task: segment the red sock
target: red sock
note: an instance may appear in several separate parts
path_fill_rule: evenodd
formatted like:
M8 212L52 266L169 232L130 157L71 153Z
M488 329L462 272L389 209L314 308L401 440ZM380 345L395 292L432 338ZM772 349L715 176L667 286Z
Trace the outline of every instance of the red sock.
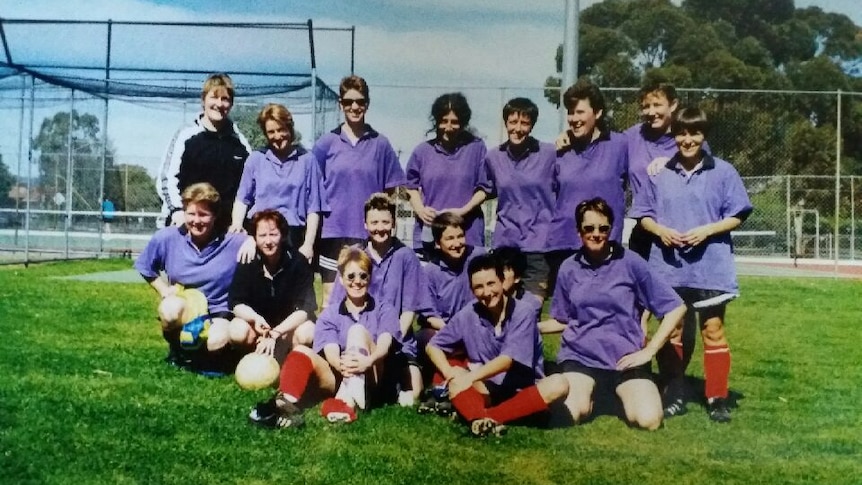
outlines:
M302 396L305 391L314 368L313 363L307 355L297 351L293 351L288 354L284 363L281 368L279 384L279 390L284 393L298 399Z
M499 423L504 424L548 409L547 405L539 392L538 388L534 385L519 392L513 397L496 406L489 408L486 412L488 417L493 419Z
M475 389L471 387L451 399L452 404L462 417L469 422L480 418L485 417L485 400L482 394Z
M726 398L728 395L728 385L731 362L731 357L728 345L722 345L720 346L705 346L704 353L705 396L708 398Z
M468 368L468 362L466 358L462 356L458 357L447 356L447 360L449 364L453 367ZM441 384L446 381L439 371L435 372L432 378L432 385L436 386Z

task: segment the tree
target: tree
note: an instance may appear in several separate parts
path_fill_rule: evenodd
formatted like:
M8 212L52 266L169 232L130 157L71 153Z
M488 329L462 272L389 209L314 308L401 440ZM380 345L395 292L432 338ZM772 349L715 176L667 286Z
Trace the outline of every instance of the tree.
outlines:
M152 212L160 210L161 202L155 187L155 181L142 166L129 164L118 164L106 173L105 196L114 202L118 210L133 212L141 211Z
M100 193L100 182L102 170L103 142L100 132L100 120L94 115L73 110L70 117L70 112L60 112L43 120L38 134L33 143L33 148L39 152L39 172L42 189L47 197L53 198L54 194L62 194L64 198L71 197L73 210L99 210L101 206ZM108 145L105 155L105 173L113 166L114 150ZM72 176L72 194L66 194L67 176ZM72 173L68 174L68 163L71 154Z
M8 194L15 183L15 177L11 174L9 169L2 159L2 154L0 154L0 205L6 205L9 200Z
M253 150L267 146L267 142L266 138L257 122L257 118L262 108L261 106L245 105L240 105L233 108L231 112L231 118L239 129L247 139ZM302 142L302 135L299 131L295 131L296 138L294 144Z

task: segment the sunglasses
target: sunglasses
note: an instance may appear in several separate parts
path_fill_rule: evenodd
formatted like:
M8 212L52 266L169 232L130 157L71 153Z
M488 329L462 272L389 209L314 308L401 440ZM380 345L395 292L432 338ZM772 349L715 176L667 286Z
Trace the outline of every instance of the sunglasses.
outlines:
M593 233L597 228L599 233L606 234L610 232L611 226L609 225L601 225L597 226L593 225L583 225L581 231L584 233Z
M340 98L340 104L346 108L351 107L355 103L359 108L367 106L367 98Z
M345 275L348 281L352 282L358 278L359 280L364 282L368 280L369 274L365 272L353 272Z

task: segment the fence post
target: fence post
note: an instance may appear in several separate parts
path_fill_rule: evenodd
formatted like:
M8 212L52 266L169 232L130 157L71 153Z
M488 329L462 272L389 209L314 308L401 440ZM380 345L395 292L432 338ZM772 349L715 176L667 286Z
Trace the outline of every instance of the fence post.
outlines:
M855 176L850 176L850 214L851 218L850 223L850 259L855 261L855 198L854 194L855 190Z
M65 186L66 198L66 211L64 233L65 231L65 244L64 253L65 259L69 260L70 243L69 236L69 232L71 228L72 193L73 151L73 146L74 138L73 139L74 108L75 92L73 88L70 97L69 124L68 131L68 139L67 162Z
M791 217L790 210L791 206L790 187L790 183L791 179L790 175L785 175L786 184L786 205L785 209L786 223L786 243L787 253L788 257L794 257L795 250L792 250L791 247L792 242L791 239Z
M834 247L834 271L837 276L838 272L840 222L840 179L841 157L841 137L842 121L841 96L842 92L839 88L837 92L837 118L836 141L835 197L835 208Z

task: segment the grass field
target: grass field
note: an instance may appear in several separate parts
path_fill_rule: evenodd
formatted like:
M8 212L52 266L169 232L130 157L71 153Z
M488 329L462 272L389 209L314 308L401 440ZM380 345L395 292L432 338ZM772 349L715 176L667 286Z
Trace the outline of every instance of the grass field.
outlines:
M416 415L414 410L393 407L373 411L348 426L331 426L310 409L305 429L272 432L246 425L245 417L250 407L270 392L242 392L230 378L208 379L171 368L160 362L166 351L154 318L155 296L146 285L68 281L52 277L130 267L128 260L0 267L0 483L282 484L537 484L854 483L862 483L862 347L859 343L862 282L825 279L741 279L743 297L729 306L728 323L733 355L731 386L739 404L729 425L711 424L699 403L689 403L689 414L668 421L663 429L652 433L629 429L614 416L601 416L580 427L550 430L513 427L505 437L480 440L469 437L465 428L440 418ZM700 358L696 357L689 374L701 376Z

